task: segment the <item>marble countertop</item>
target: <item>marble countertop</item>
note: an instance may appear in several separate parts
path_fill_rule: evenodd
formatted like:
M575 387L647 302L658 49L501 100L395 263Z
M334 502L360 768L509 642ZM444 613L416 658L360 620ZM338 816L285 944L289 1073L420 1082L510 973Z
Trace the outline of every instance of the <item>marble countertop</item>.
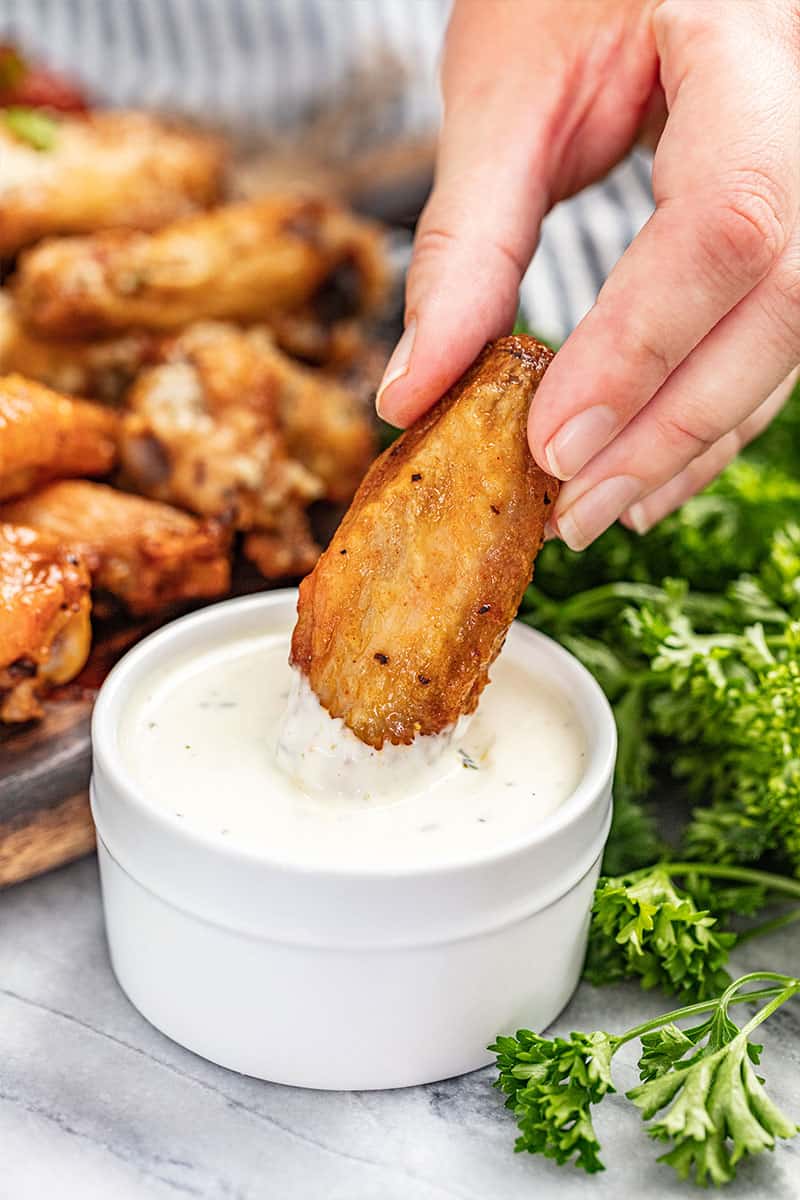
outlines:
M697 1194L654 1161L659 1150L643 1135L637 1115L626 1101L614 1096L602 1106L597 1123L609 1170L594 1178L513 1152L514 1122L491 1085L492 1069L426 1087L383 1093L324 1093L269 1085L219 1068L180 1048L147 1024L119 991L109 965L104 939L95 860L90 859L0 894L0 1198L8 1200L165 1200L186 1196L215 1200L441 1200L578 1200L652 1200ZM662 1001L629 987L595 990L583 984L555 1028L623 1028L658 1011ZM782 1009L765 1032L764 1067L772 1094L790 1112L800 1117L800 1004ZM800 1138L750 1166L725 1196L752 1200L796 1200L800 1195ZM744 970L779 962L800 968L800 937L790 927L767 943L747 945L735 962ZM621 1089L635 1082L633 1054L616 1071Z

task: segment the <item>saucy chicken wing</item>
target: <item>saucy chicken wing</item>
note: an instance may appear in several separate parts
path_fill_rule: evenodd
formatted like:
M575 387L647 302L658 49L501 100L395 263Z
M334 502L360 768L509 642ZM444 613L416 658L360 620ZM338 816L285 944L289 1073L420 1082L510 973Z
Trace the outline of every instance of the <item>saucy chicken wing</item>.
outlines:
M117 230L82 238L51 239L25 253L19 261L15 295L26 326L48 337L90 337L132 327L165 331L178 329L196 320L211 318L263 321L312 306L324 321L331 324L371 309L383 295L384 267L379 236L374 226L325 201L299 197L276 196L256 202L229 205L179 221L153 234Z
M89 652L91 637L90 614L90 578L86 567L75 550L29 528L0 523L0 722L25 722L41 716L40 698L49 688L69 681L82 669Z
M147 495L177 504L201 515L228 517L236 529L265 533L273 554L259 553L257 563L268 577L306 573L320 553L311 535L305 508L324 491L318 478L290 456L279 423L280 380L271 355L244 332L228 325L197 323L179 337L163 342L160 355L165 361L142 372L128 394L122 422L121 459L126 483Z
M221 144L211 136L170 126L150 115L134 112L96 112L86 116L52 115L52 146L37 148L0 121L0 256L11 256L23 247L49 235L83 233L112 228L152 230L213 202L218 195L224 162Z
M102 475L109 472L116 459L117 418L114 413L88 402L69 398L19 375L0 377L0 500L19 495L51 479L85 475Z
M409 744L418 736L439 733L453 726L461 715L473 712L532 573L533 561L543 541L547 507L557 498L558 482L540 470L530 454L525 430L530 403L552 355L533 338L513 336L491 343L457 384L373 464L327 550L301 584L291 657L331 716L339 718L364 742L378 750L386 743Z
M84 480L55 483L18 501L0 507L0 520L26 525L75 549L88 566L94 589L118 600L134 615L148 614L175 602L223 594L229 587L228 533L220 521L201 521L170 506Z

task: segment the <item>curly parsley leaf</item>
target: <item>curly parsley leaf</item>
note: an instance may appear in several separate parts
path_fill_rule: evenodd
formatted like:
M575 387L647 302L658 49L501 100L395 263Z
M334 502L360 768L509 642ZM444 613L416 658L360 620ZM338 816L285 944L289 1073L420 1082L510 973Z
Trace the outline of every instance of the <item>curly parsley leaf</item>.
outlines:
M600 1146L591 1117L591 1107L614 1089L611 1078L611 1060L618 1041L604 1032L574 1033L568 1038L545 1039L527 1030L519 1030L515 1037L501 1036L488 1048L496 1053L499 1076L495 1085L507 1095L506 1106L516 1115L519 1132L515 1147L518 1152L540 1153L562 1164L574 1159L576 1165L591 1174L604 1169L599 1156Z
M725 965L737 935L718 930L716 918L707 910L698 909L689 893L675 885L667 869L658 865L646 872L601 880L596 891L584 975L591 983L600 984L637 977L644 988L658 987L668 993L677 993L689 999L703 999L715 994L730 981Z

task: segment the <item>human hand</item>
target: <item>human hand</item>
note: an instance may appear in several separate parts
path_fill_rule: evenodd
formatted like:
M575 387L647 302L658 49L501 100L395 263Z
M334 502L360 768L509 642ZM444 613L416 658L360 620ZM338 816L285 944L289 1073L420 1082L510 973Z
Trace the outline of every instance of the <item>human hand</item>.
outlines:
M709 482L745 443L763 429L787 397L800 355L800 4L793 0L503 0L456 0L443 62L444 117L435 186L419 225L407 286L406 331L389 364L378 398L381 414L396 424L407 425L430 406L464 370L486 341L508 331L514 319L520 280L536 246L541 219L554 203L600 177L628 151L643 126L659 131L653 174L656 211L612 271L593 307L558 353L538 391L529 419L530 448L540 465L564 481L552 522L555 531L575 550L585 547L618 517L641 533Z

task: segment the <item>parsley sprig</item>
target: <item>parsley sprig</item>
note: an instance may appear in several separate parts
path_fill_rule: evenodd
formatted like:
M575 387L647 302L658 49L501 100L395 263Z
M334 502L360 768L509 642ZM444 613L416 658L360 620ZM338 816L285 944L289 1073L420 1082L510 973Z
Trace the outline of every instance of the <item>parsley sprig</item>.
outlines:
M622 876L601 878L596 890L584 973L589 982L598 985L636 978L644 988L653 988L691 1000L705 1000L726 988L730 981L726 961L737 943L800 918L800 881L778 874L744 867L688 862L664 862ZM726 928L732 917L753 917L776 900L795 900L793 908L748 929Z
M659 1161L670 1164L683 1179L721 1184L732 1180L738 1163L798 1133L798 1126L770 1099L754 1069L762 1048L749 1040L753 1031L800 991L800 979L770 972L748 974L731 983L719 997L674 1010L619 1034L598 1031L548 1039L526 1030L498 1038L489 1048L496 1054L499 1075L495 1085L507 1095L506 1105L515 1115L519 1132L515 1150L544 1155L562 1164L570 1161L591 1174L604 1168L591 1110L614 1090L611 1070L613 1057L623 1045L638 1039L642 1049L639 1065L641 1083L626 1093L647 1123L650 1136L670 1145ZM741 1027L729 1016L732 1005L762 1000L765 1004ZM707 1019L690 1029L681 1029L677 1023L705 1014ZM769 986L746 990L754 982Z

